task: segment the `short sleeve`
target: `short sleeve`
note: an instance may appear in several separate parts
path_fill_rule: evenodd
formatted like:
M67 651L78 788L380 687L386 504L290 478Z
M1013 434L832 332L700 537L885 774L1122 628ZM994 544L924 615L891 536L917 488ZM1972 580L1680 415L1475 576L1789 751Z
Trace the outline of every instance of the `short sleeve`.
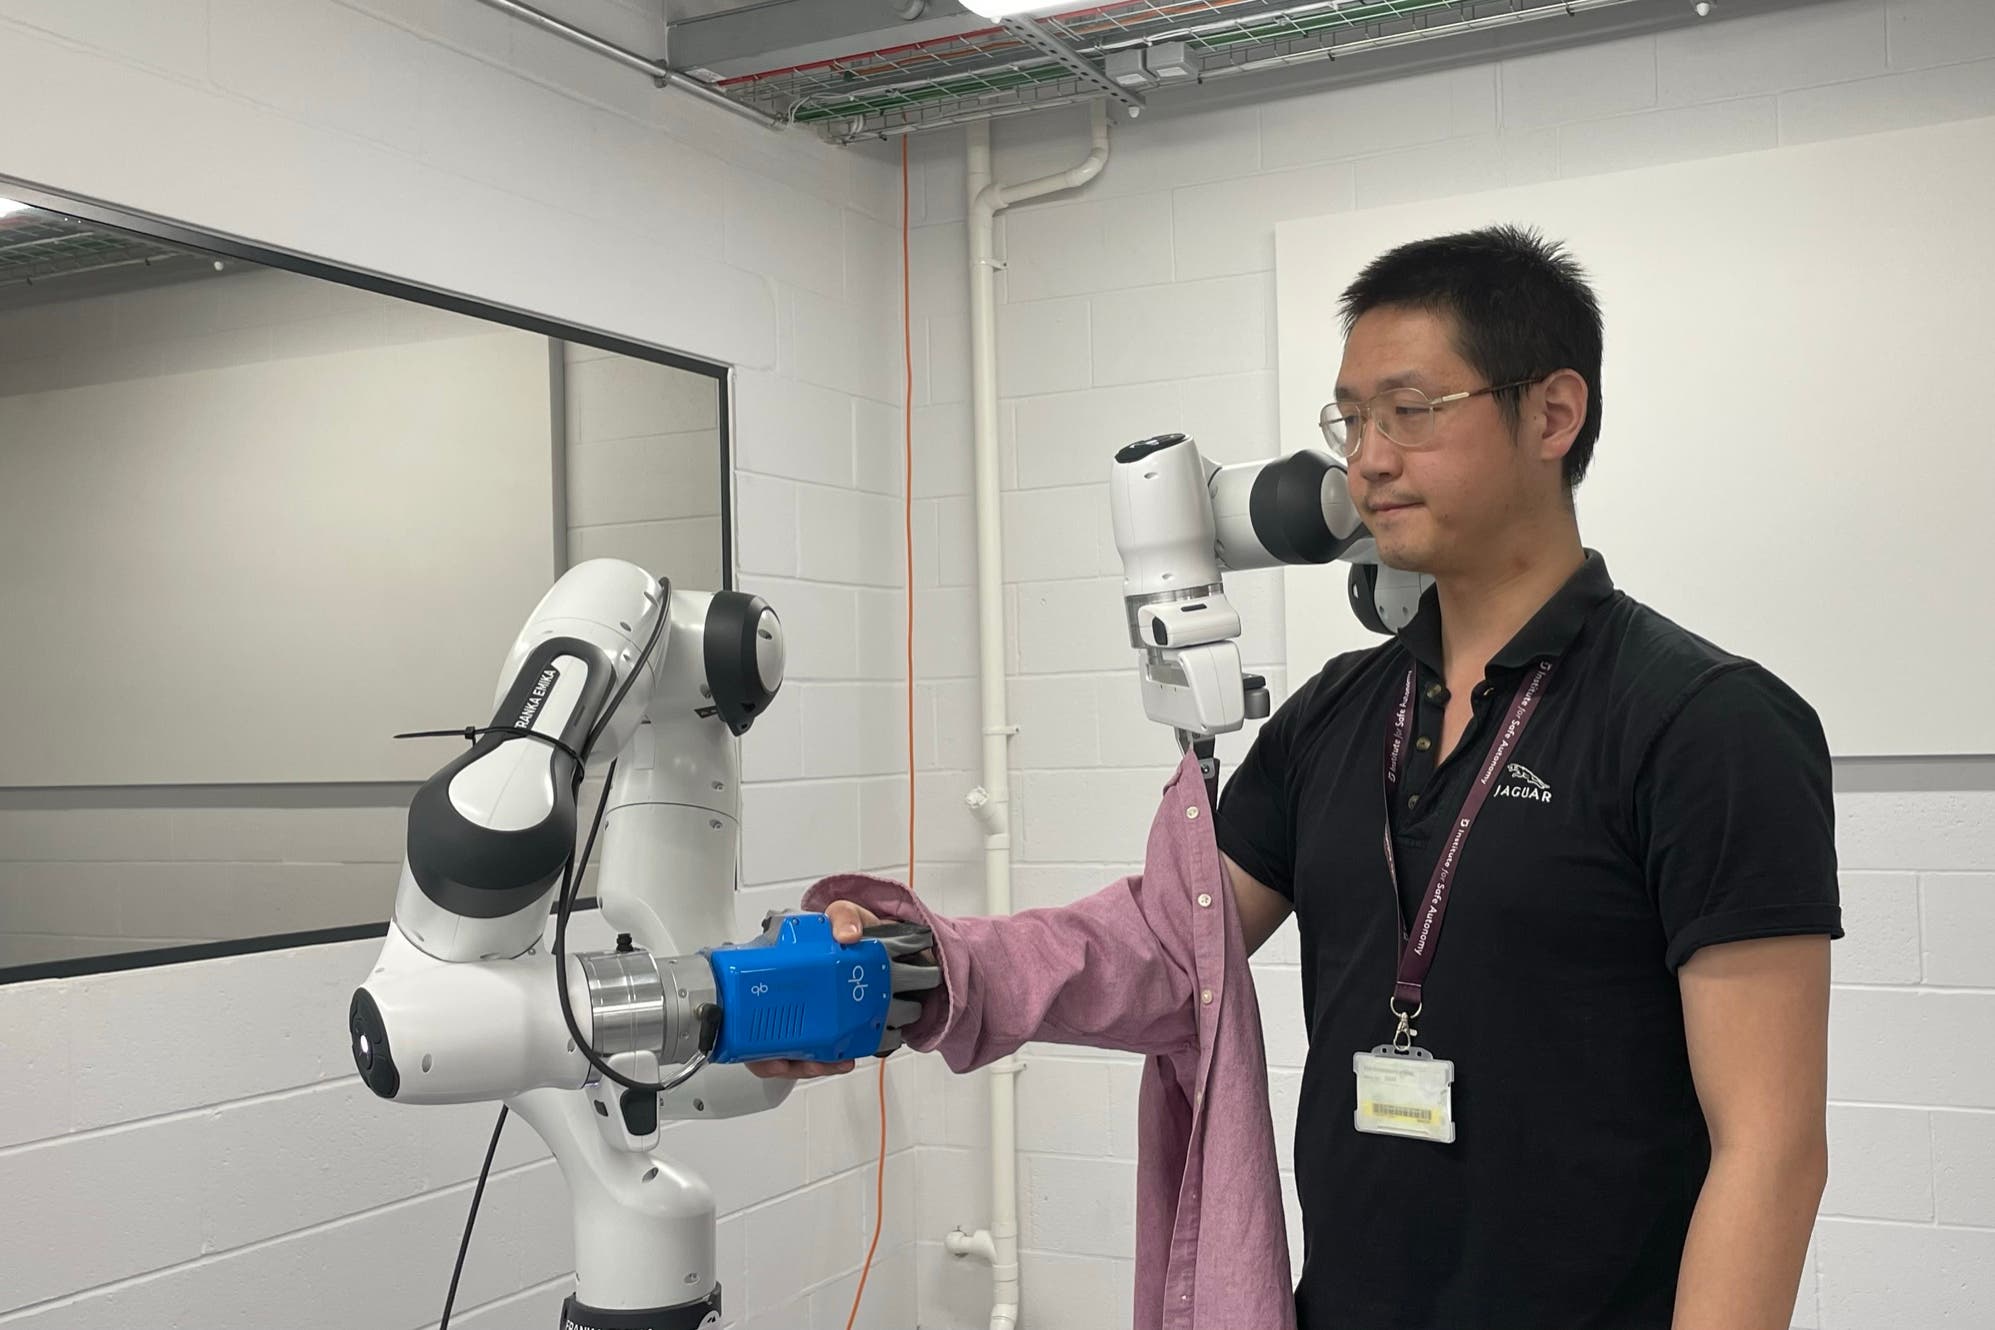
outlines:
M1673 972L1705 945L1801 933L1842 937L1835 843L1830 755L1819 720L1807 703L1771 673L1753 663L1718 670L1696 685L1649 746L1635 781L1633 820L1650 890L1655 898L1666 938L1666 963Z
M1292 830L1290 756L1296 746L1310 698L1323 676L1317 675L1295 693L1263 724L1248 752L1225 785L1214 817L1218 848L1254 878L1292 901L1294 838Z

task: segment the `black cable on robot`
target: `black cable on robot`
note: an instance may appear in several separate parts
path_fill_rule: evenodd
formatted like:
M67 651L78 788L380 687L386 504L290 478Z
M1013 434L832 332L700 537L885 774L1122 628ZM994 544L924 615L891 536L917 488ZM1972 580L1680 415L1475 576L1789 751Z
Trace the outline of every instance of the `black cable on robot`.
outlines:
M639 1083L608 1066L583 1036L572 1011L563 965L566 923L603 819L617 767L612 761L580 860L571 852L564 863L563 878L558 898L552 955L558 997L563 1016L576 1047L599 1073L634 1091L664 1093L664 1085ZM587 757L648 662L669 616L670 580L661 578L657 620L633 667L586 738L580 753L554 736L516 727L466 727L461 730L410 732L395 738L463 736L470 743L483 734L497 734L509 739L526 737L546 742L573 760L572 791L579 795ZM438 1329L448 1330L458 1287L483 1195L509 1109L502 1105L478 1176Z

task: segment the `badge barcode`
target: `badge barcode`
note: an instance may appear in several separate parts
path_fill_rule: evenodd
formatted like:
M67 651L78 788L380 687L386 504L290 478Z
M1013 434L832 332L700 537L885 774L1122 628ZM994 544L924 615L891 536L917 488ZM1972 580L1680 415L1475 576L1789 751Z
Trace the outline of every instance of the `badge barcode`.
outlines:
M1434 1110L1427 1108L1419 1108L1374 1102L1369 1106L1373 1115L1381 1117L1400 1118L1427 1123L1434 1121Z

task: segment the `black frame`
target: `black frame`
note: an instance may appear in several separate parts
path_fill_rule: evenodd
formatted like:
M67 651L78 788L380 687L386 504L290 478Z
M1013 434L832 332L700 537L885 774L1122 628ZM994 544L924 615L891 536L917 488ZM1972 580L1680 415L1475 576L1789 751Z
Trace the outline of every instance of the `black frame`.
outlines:
M719 470L721 490L722 589L734 589L732 483L731 367L618 336L573 326L527 311L224 234L198 230L164 217L82 196L66 194L0 173L0 196L99 226L159 240L183 248L333 282L562 340L574 342L702 375L716 381L723 464ZM382 936L389 920L368 923L158 948L0 968L0 985L123 971ZM577 900L574 909L594 909L598 902L592 897Z

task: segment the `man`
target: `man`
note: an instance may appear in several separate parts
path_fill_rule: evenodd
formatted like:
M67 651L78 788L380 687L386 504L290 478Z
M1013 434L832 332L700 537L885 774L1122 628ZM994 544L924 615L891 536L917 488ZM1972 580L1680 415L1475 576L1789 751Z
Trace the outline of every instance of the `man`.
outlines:
M1347 347L1323 428L1386 564L1434 577L1417 618L1391 642L1333 659L1271 718L1227 788L1214 827L1249 951L1294 911L1300 932L1309 1048L1297 1120L1295 1166L1307 1250L1295 1300L1301 1326L1385 1330L1783 1330L1826 1175L1825 1116L1829 938L1840 935L1828 752L1814 712L1770 673L1682 629L1614 588L1603 560L1582 547L1572 500L1600 432L1601 314L1577 264L1529 232L1500 228L1411 243L1376 260L1344 294ZM1686 462L1722 475L1723 449L1752 445L1688 411ZM1403 1069L1431 1058L1452 1064L1452 1086L1406 1086Z

